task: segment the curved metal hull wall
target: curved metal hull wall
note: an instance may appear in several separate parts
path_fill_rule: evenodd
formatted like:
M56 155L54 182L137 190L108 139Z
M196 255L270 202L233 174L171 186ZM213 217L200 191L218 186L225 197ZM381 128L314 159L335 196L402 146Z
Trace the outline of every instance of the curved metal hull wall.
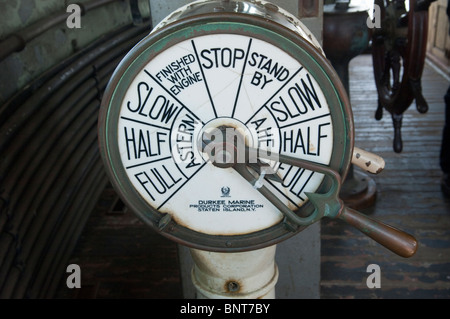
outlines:
M130 24L111 31L78 52L59 63L28 84L0 107L0 298L52 298L65 273L69 258L88 218L108 182L104 171L97 144L97 115L102 94L113 71L123 56L150 31L148 23L138 27Z

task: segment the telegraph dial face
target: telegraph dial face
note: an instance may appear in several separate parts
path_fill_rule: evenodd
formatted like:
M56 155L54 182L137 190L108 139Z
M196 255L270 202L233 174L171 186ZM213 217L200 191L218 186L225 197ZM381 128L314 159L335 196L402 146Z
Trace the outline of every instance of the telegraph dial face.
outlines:
M203 133L222 126L232 129L245 138L248 145L328 165L345 176L352 148L352 131L351 116L344 91L328 63L317 49L290 30L260 19L245 19L234 15L177 22L147 37L127 55L114 74L104 97L100 114L100 148L113 184L127 205L145 221L166 236L189 246L208 250L221 251L254 249L276 243L294 234L283 222L283 215L249 183L232 168L220 168L212 165L199 146ZM261 181L293 210L305 216L313 210L304 192L319 192L327 187L322 174L275 162L269 162L280 179L276 181L267 178Z

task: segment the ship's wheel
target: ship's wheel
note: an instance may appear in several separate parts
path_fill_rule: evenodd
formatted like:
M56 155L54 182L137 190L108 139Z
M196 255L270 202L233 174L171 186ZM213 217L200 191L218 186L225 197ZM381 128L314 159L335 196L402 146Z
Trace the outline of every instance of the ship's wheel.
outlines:
M379 10L379 16L381 27L374 29L372 37L372 51L374 74L378 95L378 107L374 118L381 120L385 108L392 116L394 128L394 140L393 147L395 152L401 152L403 147L401 132L403 114L414 100L419 113L427 113L428 105L422 94L421 78L425 60L428 23L428 7L433 0L408 0L410 8L406 9L405 0L374 0L375 10Z

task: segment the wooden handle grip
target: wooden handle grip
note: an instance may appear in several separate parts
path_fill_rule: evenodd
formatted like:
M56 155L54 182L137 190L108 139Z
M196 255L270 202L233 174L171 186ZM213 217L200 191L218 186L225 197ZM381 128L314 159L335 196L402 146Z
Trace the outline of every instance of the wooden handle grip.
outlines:
M416 253L418 246L417 240L413 236L395 228L370 218L346 206L338 217L347 223L353 226L377 242L398 255L407 258L412 256Z
M354 147L352 159L352 164L356 165L364 170L373 174L377 174L381 172L384 168L385 162L383 158L375 154L366 151L356 147Z

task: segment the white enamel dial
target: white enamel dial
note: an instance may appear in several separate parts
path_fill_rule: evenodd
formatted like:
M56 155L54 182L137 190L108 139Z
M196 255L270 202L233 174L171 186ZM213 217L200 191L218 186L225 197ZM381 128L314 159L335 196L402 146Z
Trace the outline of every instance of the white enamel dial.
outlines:
M224 33L198 36L177 42L145 63L130 82L121 100L117 123L117 141L121 164L132 186L150 207L162 213L168 213L176 223L197 232L212 235L231 235L246 234L266 229L280 222L284 216L232 168L219 168L211 164L198 147L199 136L206 130L224 125L236 129L246 137L250 146L261 148L322 164L329 164L333 153L333 121L325 94L313 75L301 62L279 47L263 40L245 35ZM261 181L292 209L296 210L304 204L307 199L304 192L315 192L322 182L323 174L284 164L272 163L283 183L267 179Z

